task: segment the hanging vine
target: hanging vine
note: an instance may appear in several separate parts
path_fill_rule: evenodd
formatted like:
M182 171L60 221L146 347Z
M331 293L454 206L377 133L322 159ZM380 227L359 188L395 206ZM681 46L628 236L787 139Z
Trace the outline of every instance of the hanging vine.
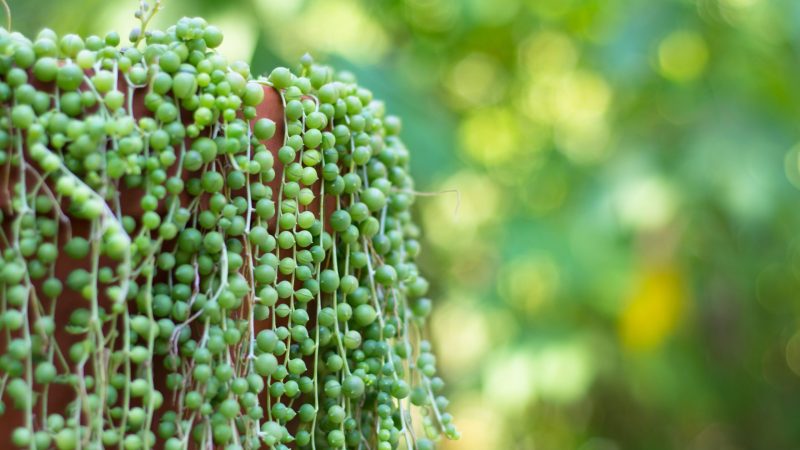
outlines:
M0 332L6 343L0 361L0 409L23 419L10 438L16 447L36 449L165 448L431 449L440 435L457 438L423 325L431 307L427 283L414 262L420 251L419 230L408 210L416 194L408 170L409 153L398 137L401 123L349 75L317 64L307 55L294 71L279 66L266 77L254 77L245 62L230 63L213 50L224 40L221 31L200 18L184 18L165 31L146 29L158 5L136 12L143 24L130 35L131 46L121 47L119 34L82 37L43 30L33 41L18 33L0 30L0 220ZM267 94L279 99L282 118L264 115ZM70 399L63 411L50 407L56 395Z

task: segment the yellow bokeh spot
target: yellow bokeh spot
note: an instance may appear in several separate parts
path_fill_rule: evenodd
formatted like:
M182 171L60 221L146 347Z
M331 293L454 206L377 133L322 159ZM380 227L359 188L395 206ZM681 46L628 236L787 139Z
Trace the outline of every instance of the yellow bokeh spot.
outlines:
M463 248L468 246L475 249L476 243L474 239L480 228L498 216L497 213L501 206L500 190L492 180L485 175L469 171L461 171L452 176L439 185L437 189L450 191L422 201L422 217L425 231L433 244L451 251L455 248Z
M537 32L526 39L520 46L520 55L521 64L527 69L528 73L535 77L557 73L563 73L573 70L578 60L579 55L578 50L567 34L555 31L546 30Z
M405 14L413 25L420 29L435 32L441 32L449 29L456 23L459 13L459 6L456 2L452 2L447 0L408 0L404 2L405 6Z
M677 82L687 82L698 78L705 70L709 55L707 44L701 35L691 31L680 30L672 33L659 43L658 54L659 71L664 77Z
M533 122L552 129L553 138L557 147L575 163L592 163L597 162L607 156L610 150L611 130L607 123L607 115L613 101L613 91L608 83L601 75L594 72L581 70L574 71L561 67L566 70L550 73L544 72L534 76L523 90L523 97L520 107Z
M291 32L295 39L280 39L275 44L286 45L285 52L292 54L300 54L310 51L339 54L353 61L361 63L375 63L385 54L389 47L389 38L384 30L359 3L351 0L318 0L308 5L302 14L296 15L286 27L286 33ZM331 28L319 24L337 24L335 32L331 32Z
M253 2L253 6L262 14L267 17L273 17L277 19L286 20L292 17L299 15L304 5L304 2L299 0L260 0L256 2Z
M479 396L472 395L454 399L451 409L453 415L456 419L456 424L462 435L459 440L442 440L439 444L443 450L482 450L503 448L502 444L505 434L506 422L498 410L487 406Z
M510 415L523 411L533 402L540 400L557 403L568 404L584 396L594 378L596 370L595 361L585 339L574 338L539 344L534 348L520 348L510 353L497 355L485 366L483 392L487 405Z
M621 180L613 195L613 205L617 218L622 225L633 229L645 231L657 229L666 226L675 216L678 209L678 202L676 190L668 180L656 175L637 174Z
M530 352L520 350L510 354L496 357L490 364L485 365L483 393L487 403L507 413L522 411L535 397L536 393L535 380L537 372L534 355Z
M559 286L560 276L558 267L551 258L544 256L538 257L528 257L511 262L501 269L501 281L499 285L500 294L516 307L528 313L533 313L543 305L551 301L555 295Z
M461 148L474 160L488 166L500 165L509 162L512 158L530 150L521 146L521 130L516 115L512 110L504 108L487 108L474 112L463 121L460 128Z
M680 320L686 299L683 279L679 272L673 268L646 269L641 275L640 279L619 319L619 334L623 345L628 349L634 351L646 351L655 349L661 345L667 337L673 333Z
M581 164L597 163L609 155L611 150L611 130L605 121L599 120L595 121L589 121L582 125L573 125L557 127L554 134L554 139L560 151L566 155L571 161Z
M477 53L471 53L453 65L452 69L447 72L445 86L450 93L457 106L463 106L467 107L484 104L498 100L504 88L499 85L498 68L496 62L485 54Z
M720 0L720 4L724 7L739 8L745 9L750 8L756 5L761 0Z
M572 128L585 127L591 127L604 120L606 114L611 104L613 91L604 78L596 73L588 71L571 72L551 74L543 74L532 79L524 90L524 103L522 107L527 115L538 122L555 126Z
M253 55L257 36L255 26L245 25L252 21L252 18L235 10L231 10L232 12L227 13L223 16L214 19L213 23L217 25L224 33L224 38L222 43L219 48L219 52L229 58L230 61L238 60L249 61Z
M434 338L440 345L458 345L460 351L441 352L438 356L443 368L447 373L456 374L473 369L481 360L489 348L489 327L486 313L477 306L475 301L465 300L464 295L457 295L457 299L450 300L443 304L437 306L432 319Z
M612 92L607 82L598 74L587 71L576 71L567 76L561 78L556 90L551 95L551 104L554 122L571 126L578 126L596 121L602 118L610 105Z
M594 377L595 369L595 364L589 350L582 340L576 339L555 343L545 348L537 355L535 369L537 374L536 379L536 386L538 397L546 401L568 404L584 397Z

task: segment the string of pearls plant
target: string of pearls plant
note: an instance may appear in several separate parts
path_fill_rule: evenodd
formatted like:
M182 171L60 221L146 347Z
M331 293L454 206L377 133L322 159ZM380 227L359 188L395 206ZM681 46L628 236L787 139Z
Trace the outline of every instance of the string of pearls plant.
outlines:
M137 12L143 24L131 33L129 47L120 47L120 36L59 36L45 28L33 41L16 32L0 31L0 219L0 333L7 344L0 357L0 407L5 415L19 413L23 423L7 438L15 447L35 449L167 448L284 449L432 449L441 435L458 438L422 326L431 308L427 284L414 262L420 251L419 230L409 211L414 195L407 150L399 139L400 121L347 73L336 72L305 57L294 71L279 66L266 77L254 77L244 62L229 63L213 50L224 40L221 31L200 18L183 18L165 31L144 29L156 8ZM257 115L267 88L279 92L284 123ZM71 400L63 412L48 407L57 391ZM278 129L284 135L277 149L266 146ZM61 329L74 337L73 342L54 338ZM142 97L143 112L133 113Z

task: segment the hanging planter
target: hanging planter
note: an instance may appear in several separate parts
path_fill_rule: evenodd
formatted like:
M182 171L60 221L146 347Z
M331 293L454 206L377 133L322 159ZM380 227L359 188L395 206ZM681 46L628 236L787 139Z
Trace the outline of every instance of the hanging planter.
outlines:
M295 70L276 68L266 78L252 75L246 63L229 63L213 50L223 41L221 31L199 18L185 18L165 31L144 31L155 10L138 12L143 25L130 35L131 45L121 48L119 35L81 37L44 30L34 39L0 30L0 206L2 213L0 240L0 407L3 411L0 438L3 448L275 448L432 448L439 435L456 438L429 343L423 337L423 324L430 310L426 282L413 262L419 253L419 230L408 210L415 194L407 163L410 155L399 139L400 122L350 76L303 58Z

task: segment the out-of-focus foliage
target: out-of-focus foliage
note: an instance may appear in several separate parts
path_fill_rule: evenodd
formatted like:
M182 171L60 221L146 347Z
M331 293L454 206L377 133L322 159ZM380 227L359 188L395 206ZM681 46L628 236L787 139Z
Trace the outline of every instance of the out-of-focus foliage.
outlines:
M225 31L224 54L253 61L254 73L296 61L304 51L354 73L404 119L404 137L412 152L419 191L459 190L460 205L452 193L417 198L417 210L426 230L426 271L431 276L436 304L433 334L463 440L446 445L447 450L522 449L785 449L800 446L800 205L800 82L800 3L792 0L674 0L670 1L568 0L166 0L162 24L184 15L203 15ZM16 28L31 33L44 26L86 33L130 29L135 1L11 1Z

